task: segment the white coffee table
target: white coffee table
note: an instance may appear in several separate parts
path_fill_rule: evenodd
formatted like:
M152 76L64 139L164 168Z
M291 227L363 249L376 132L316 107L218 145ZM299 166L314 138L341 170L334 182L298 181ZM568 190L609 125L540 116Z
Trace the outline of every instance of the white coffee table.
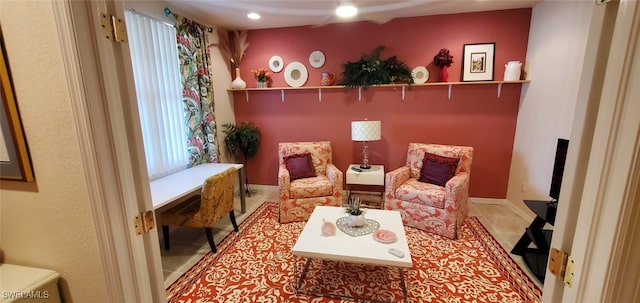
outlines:
M299 291L309 266L311 259L319 259L346 262L397 267L400 272L401 284L405 303L407 299L407 292L404 277L404 268L412 268L413 264L404 228L399 211L368 209L365 218L377 221L380 225L380 229L390 230L396 234L398 240L389 244L381 243L373 239L372 234L353 237L336 228L336 236L321 237L321 228L323 220L335 223L337 219L346 216L343 207L316 206L299 237L292 250L294 256L303 257L307 259L296 286L296 291ZM404 257L400 258L388 253L388 248L394 248L404 253Z

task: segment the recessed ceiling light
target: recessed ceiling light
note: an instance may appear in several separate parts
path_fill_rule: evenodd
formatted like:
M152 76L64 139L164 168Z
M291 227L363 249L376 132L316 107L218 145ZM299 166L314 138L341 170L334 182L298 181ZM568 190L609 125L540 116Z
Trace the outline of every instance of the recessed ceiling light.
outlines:
M337 7L335 12L338 17L347 18L355 16L357 14L358 10L352 3L348 2L343 2Z
M252 12L248 14L247 15L247 16L249 19L256 20L260 19L261 17L258 13Z

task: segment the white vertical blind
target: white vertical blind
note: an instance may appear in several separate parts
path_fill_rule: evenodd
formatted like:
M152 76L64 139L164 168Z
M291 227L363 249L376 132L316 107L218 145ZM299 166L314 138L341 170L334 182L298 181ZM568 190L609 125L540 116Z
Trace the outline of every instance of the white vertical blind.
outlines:
M132 59L135 84L149 178L153 180L186 168L189 162L186 144L186 129L181 89L180 76L175 28L169 25L135 13L127 11L126 16L127 31Z

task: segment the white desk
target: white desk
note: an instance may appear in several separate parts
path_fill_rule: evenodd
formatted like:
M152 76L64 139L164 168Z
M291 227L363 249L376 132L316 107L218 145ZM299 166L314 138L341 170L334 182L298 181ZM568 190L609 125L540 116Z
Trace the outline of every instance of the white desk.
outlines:
M170 203L201 189L204 182L207 178L222 172L229 168L233 167L239 170L239 186L241 205L241 213L246 213L246 206L244 184L244 179L245 172L242 164L233 164L208 163L195 166L150 182L150 186L154 211Z

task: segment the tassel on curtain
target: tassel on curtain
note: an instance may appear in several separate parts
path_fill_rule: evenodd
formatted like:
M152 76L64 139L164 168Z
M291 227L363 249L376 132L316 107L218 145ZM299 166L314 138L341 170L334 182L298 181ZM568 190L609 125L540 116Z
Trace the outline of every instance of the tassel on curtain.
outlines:
M189 167L195 166L204 163L218 162L218 147L216 143L216 127L214 111L213 89L209 72L209 54L207 36L207 27L201 25L194 21L173 13L176 20L176 28L181 77L183 88L182 92L188 136L187 141L190 162Z

